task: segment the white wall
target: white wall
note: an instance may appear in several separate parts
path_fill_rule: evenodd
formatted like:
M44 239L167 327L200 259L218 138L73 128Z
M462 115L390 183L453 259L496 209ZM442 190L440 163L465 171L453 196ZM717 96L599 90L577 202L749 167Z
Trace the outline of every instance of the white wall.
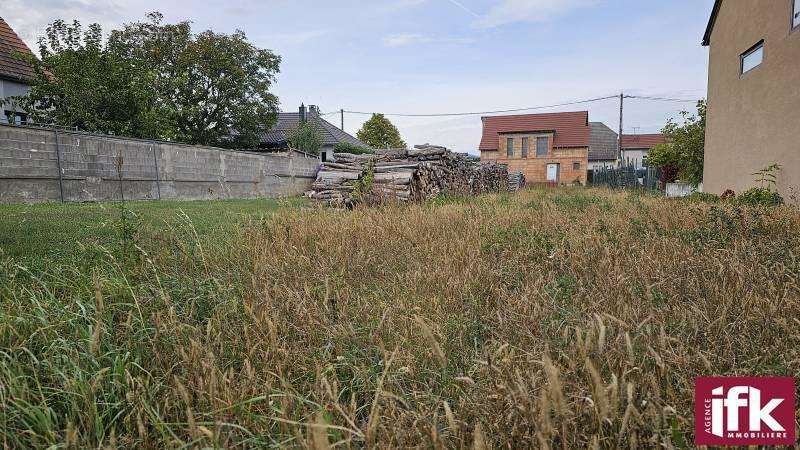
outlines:
M643 158L647 156L650 150L638 149L636 150L623 150L622 155L622 159L625 164L628 165L632 163L635 165L637 169L643 168Z

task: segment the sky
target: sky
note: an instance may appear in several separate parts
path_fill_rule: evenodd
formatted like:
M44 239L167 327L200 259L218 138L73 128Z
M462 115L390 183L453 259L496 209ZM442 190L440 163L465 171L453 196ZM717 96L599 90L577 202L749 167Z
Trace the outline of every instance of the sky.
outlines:
M167 2L152 0L3 0L0 14L33 49L48 23L58 18L100 24L107 30L132 21L143 20L148 12L160 10L168 21L191 20L195 32L211 29L217 32L244 31L255 46L272 50L282 57L281 72L274 87L283 111L296 111L301 103L318 105L323 112L348 111L414 114L477 112L541 106L620 94L691 99L706 97L708 52L700 43L714 0L645 1L641 0L305 0L180 0ZM390 117L409 145L428 143L444 145L456 151L477 153L481 132L480 115L457 117ZM628 99L625 104L624 133L656 132L681 110L694 108L692 103L657 102ZM536 110L532 112L589 110L590 120L603 122L616 130L619 126L619 101L611 99L584 105ZM354 135L369 115L345 114L345 130ZM333 114L325 118L340 126L340 115Z

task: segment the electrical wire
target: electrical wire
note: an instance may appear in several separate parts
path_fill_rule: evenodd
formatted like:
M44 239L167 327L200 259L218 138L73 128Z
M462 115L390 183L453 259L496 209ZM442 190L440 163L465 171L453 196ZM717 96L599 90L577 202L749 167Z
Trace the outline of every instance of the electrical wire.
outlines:
M471 112L447 113L421 114L395 113L382 113L386 116L407 117L452 117L496 114L527 111L552 108L590 103L620 97L617 95L608 96L549 105L538 106L510 109L489 111ZM353 111L345 110L344 112L349 114L364 115L369 115L376 114L373 112Z
M469 112L439 113L381 113L385 116L404 117L456 117L498 114L529 111L591 103L606 100L619 98L619 95L611 95L602 97L566 102L556 104L537 106L489 111ZM696 103L697 99L685 99L662 97L630 95L624 95L624 98L642 100L687 103ZM327 116L344 113L358 115L372 115L377 113L362 111L340 110L321 114L321 116Z
M626 95L623 97L627 98L644 100L655 101L676 102L691 103L695 103L699 100L695 99L683 99L660 97L639 96L631 95Z

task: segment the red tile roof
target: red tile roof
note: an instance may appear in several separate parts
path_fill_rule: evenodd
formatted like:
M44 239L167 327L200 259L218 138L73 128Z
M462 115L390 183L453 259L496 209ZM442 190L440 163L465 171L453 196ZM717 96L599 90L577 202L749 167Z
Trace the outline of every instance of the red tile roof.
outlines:
M499 135L504 133L554 131L555 135L553 146L557 148L574 147L589 147L590 128L588 121L588 111L575 112L498 116L483 117L483 134L479 149L483 151L496 151L499 147Z
M19 37L4 20L0 16L0 77L9 78L20 80L29 80L33 78L34 74L32 67L28 64L21 61L14 57L14 52L32 54L29 48Z
M622 138L621 144L622 149L651 149L657 145L666 143L666 139L664 135L660 134L639 134L637 135L623 135Z

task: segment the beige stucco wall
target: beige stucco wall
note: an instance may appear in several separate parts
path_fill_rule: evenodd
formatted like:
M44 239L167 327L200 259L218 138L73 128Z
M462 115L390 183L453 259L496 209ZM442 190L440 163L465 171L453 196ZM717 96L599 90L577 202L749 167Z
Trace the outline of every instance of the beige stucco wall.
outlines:
M709 71L708 116L706 137L704 185L706 191L718 194L729 188L738 193L756 185L752 173L775 163L781 164L783 168L779 175L779 189L786 199L797 203L797 198L789 198L795 193L800 197L800 29L791 30L792 0L726 0L722 4L711 38ZM764 59L762 65L740 76L740 55L762 39L764 40Z

